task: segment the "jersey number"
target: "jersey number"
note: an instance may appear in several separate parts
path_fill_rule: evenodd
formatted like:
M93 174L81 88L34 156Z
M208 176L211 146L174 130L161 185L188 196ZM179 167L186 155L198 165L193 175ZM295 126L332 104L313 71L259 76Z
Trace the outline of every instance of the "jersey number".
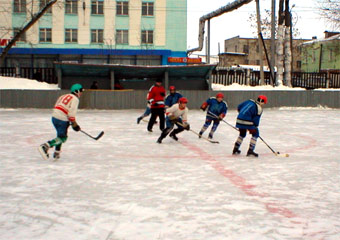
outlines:
M74 96L67 95L67 96L63 98L62 102L65 106L66 105L70 102L73 97Z

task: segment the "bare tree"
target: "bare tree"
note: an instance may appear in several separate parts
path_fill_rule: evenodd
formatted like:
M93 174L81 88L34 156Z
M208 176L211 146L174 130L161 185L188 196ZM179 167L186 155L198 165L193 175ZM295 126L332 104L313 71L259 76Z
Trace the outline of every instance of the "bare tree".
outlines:
M29 12L32 17L30 21L22 28L21 28L6 46L3 50L0 57L0 66L7 55L8 52L11 48L22 35L39 20L48 10L49 9L58 1L56 0L52 0L48 2L47 3L38 13L34 14L33 13L33 5L32 6L32 10L30 11ZM33 4L33 0L32 3Z
M319 11L320 16L325 19L328 24L335 30L340 30L340 0L317 0Z

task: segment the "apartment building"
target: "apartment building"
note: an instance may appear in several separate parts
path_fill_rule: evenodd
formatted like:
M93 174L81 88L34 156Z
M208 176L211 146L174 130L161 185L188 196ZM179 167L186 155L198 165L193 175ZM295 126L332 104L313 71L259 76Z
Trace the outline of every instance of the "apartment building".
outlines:
M7 67L52 67L54 61L102 64L158 65L168 65L168 57L186 57L187 21L187 0L62 0L55 3L51 9L21 37L14 47L10 51L3 65ZM0 35L1 51L9 40L38 12L45 6L48 0L3 0L0 15Z

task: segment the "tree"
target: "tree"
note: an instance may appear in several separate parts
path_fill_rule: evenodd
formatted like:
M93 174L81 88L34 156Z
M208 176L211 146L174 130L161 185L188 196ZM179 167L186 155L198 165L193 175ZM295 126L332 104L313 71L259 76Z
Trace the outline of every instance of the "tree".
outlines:
M8 52L11 48L22 35L32 26L44 15L46 11L52 7L57 1L58 0L51 0L37 13L36 14L30 13L30 14L32 17L30 21L22 28L17 32L17 33L11 40L3 50L0 57L0 66L7 55Z
M317 0L319 11L320 16L325 19L328 24L336 30L340 30L340 0Z
M269 38L271 37L271 11L266 9L261 19L261 30L263 37L268 39ZM252 34L257 37L258 36L257 29L257 24L256 19L257 17L255 12L249 15L248 22L250 22L250 25L252 30ZM293 28L293 37L295 38L299 37L300 33L298 29L295 26L297 22L298 17L297 16L293 16L292 18ZM275 24L276 27L278 23L278 22L276 17ZM278 29L276 28L275 36L278 33Z

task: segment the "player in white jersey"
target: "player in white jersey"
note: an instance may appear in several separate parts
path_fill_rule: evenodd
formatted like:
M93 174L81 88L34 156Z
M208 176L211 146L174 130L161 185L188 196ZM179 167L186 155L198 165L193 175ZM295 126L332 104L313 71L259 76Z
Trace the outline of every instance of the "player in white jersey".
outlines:
M186 106L187 102L188 102L186 98L183 97L179 99L179 102L166 109L166 127L162 132L161 136L159 137L157 141L158 143L162 143L162 141L170 132L169 136L173 138L174 140L178 141L178 139L176 135L177 134L181 132L185 129L190 131L190 126L188 122L187 121L188 108ZM171 133L171 131L176 123L178 128L174 129Z
M75 131L80 131L80 128L76 121L76 114L78 107L79 103L79 99L83 91L83 88L81 84L74 84L71 88L71 93L60 96L57 101L54 107L52 117L52 122L57 132L57 137L39 146L39 151L44 159L47 160L49 156L48 152L49 148L55 147L55 151L53 155L54 160L60 159L60 154L62 143L66 142L67 138L67 131L70 124Z

